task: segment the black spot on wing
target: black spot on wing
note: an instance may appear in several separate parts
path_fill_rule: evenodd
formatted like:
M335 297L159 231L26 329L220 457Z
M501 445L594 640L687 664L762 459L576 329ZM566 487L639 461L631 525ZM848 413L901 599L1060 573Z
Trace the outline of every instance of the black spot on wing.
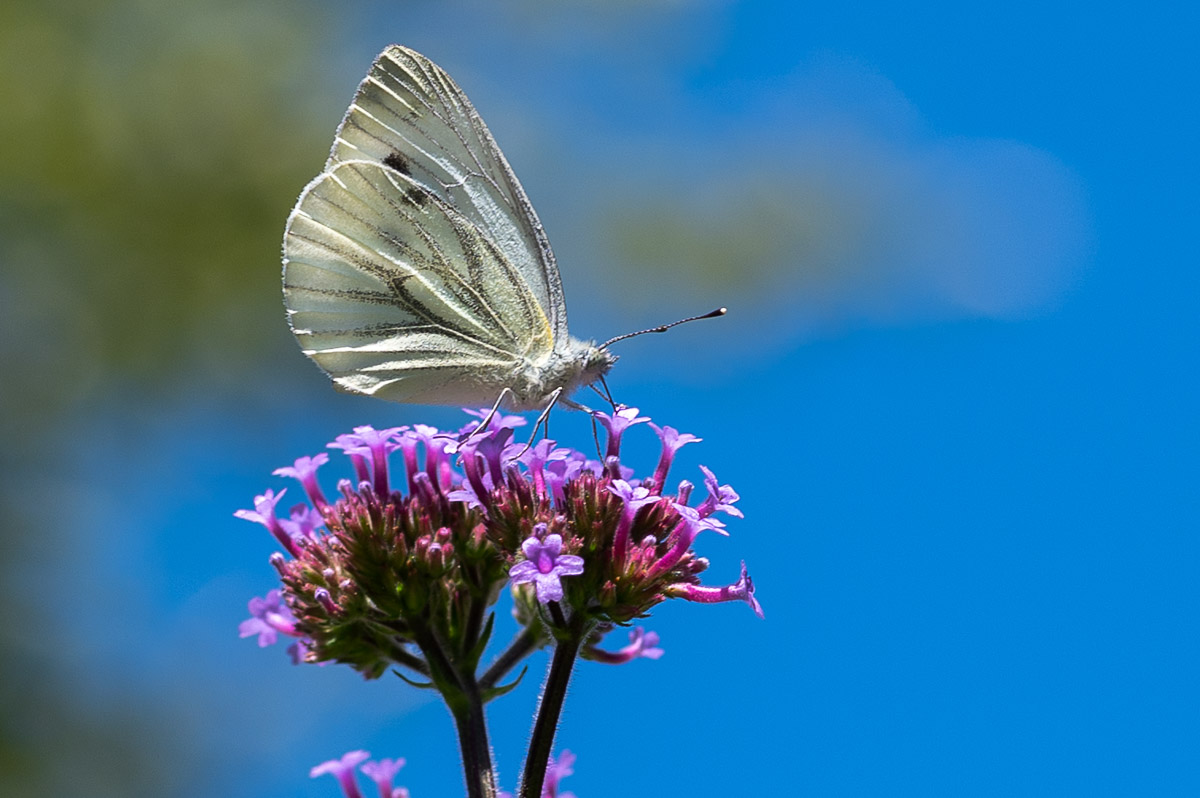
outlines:
M383 164L407 176L411 176L411 164L409 159L403 154L397 151L393 151L386 156L383 160Z
M414 186L410 186L405 191L405 198L414 205L422 208L428 201L428 197L425 191Z

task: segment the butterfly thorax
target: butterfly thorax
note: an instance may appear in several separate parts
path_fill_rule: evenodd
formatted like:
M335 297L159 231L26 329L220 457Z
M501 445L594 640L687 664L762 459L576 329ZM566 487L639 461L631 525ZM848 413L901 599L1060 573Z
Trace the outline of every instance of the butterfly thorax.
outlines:
M617 360L617 356L605 349L601 349L593 342L569 337L564 345L560 344L541 362L529 361L511 386L514 399L506 403L509 409L519 411L543 410L553 400L555 391L561 389L559 400L565 400L577 389L594 383L607 373Z

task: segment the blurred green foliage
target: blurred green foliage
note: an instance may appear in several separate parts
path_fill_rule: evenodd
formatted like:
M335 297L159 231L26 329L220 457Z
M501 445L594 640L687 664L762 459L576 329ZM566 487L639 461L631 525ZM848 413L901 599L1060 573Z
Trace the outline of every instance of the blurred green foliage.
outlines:
M278 251L285 216L300 188L318 170L329 139L329 122L310 112L323 87L314 91L299 78L311 63L312 37L296 4L106 0L95 2L28 1L0 6L0 207L3 316L0 320L6 409L30 410L80 398L92 381L116 374L161 377L182 366L219 360L222 368L245 366L246 340L268 340L261 330L278 324L278 314L258 313L265 299L278 304Z
M171 751L185 745L188 732L143 696L86 696L57 663L69 645L41 595L37 569L51 569L75 529L47 524L32 495L52 495L60 462L54 450L59 421L120 385L151 388L179 381L235 381L266 358L260 347L288 344L279 291L279 248L285 217L299 191L320 167L332 133L329 115L311 112L336 94L301 77L318 62L314 12L298 2L254 3L186 0L10 0L0 5L0 378L1 489L0 598L9 619L0 635L0 793L8 798L63 795L128 796L176 794L181 773L170 763ZM87 601L85 596L66 596L57 603Z

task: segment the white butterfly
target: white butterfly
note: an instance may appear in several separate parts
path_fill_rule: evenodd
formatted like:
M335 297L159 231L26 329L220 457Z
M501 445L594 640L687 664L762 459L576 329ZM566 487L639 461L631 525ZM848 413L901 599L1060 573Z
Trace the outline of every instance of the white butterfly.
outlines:
M402 402L461 405L489 404L508 388L507 406L515 410L542 409L575 390L601 379L618 359L604 347L569 336L560 277L546 235L526 195L481 118L462 91L445 72L419 53L393 44L377 58L340 125L325 170L305 188L289 218L283 246L284 296L290 325L303 350L342 390Z

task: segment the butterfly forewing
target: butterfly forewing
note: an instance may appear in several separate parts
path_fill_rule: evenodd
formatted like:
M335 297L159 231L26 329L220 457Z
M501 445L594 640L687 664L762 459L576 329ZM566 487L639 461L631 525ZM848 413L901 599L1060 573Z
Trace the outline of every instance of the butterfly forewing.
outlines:
M380 55L361 85L337 134L326 170L349 160L370 160L400 172L446 204L458 209L507 259L544 312L555 340L567 341L566 315L559 274L541 224L502 153L467 97L444 71L420 54L399 46L391 46Z
M553 347L550 325L537 298L506 256L472 220L415 180L389 167L368 161L347 161L321 175L306 188L289 220L284 247L284 288L290 323L304 350L344 389L399 401L441 403L471 402L508 384L523 358L543 359Z

